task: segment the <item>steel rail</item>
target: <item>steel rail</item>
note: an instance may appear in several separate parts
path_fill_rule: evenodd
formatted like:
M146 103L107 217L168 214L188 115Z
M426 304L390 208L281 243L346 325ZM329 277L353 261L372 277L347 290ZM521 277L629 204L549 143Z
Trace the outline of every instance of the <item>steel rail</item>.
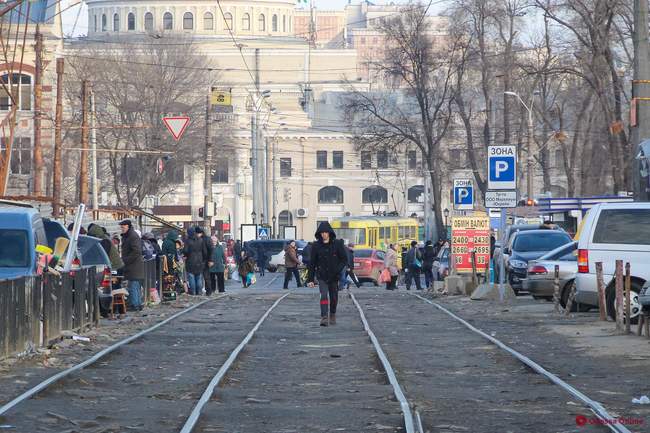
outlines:
M398 381L395 373L387 357L374 333L371 329L367 321L363 310L356 299L352 291L348 290L349 294L359 313L366 332L370 338L371 341L379 358L388 377L390 384L392 385L395 396L399 402L403 413L406 433L416 433L414 420L410 405Z
M416 297L425 302L430 304L459 322L472 331L478 334L505 351L536 372L562 388L567 392L587 405L597 417L601 419L606 426L612 431L616 433L632 433L623 425L618 423L616 417L612 417L606 410L602 404L597 401L593 400L534 361L517 351L511 348L504 343L472 325L460 317L441 305L417 294L412 294Z
M209 401L213 394L215 389L220 383L245 346L249 343L255 333L270 314L273 309L284 299L292 293L290 292L280 297L262 316L251 330L237 347L233 350L228 358L210 382L197 403L179 433L191 433L198 421L204 407Z
M208 299L187 308L152 326L120 341L102 350L90 358L74 366L60 372L43 381L37 385L31 388L9 402L0 407L0 415L4 415L8 411L17 405L39 393L51 385L57 382L65 377L94 363L117 349L138 339L177 318L196 309L205 304L222 298L229 295L224 294L211 299Z

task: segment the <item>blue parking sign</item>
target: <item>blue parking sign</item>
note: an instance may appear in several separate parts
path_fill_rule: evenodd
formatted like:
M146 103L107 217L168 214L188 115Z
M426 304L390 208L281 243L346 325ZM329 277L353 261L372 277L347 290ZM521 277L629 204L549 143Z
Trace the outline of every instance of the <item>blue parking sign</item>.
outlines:
M488 149L488 189L493 190L512 190L516 189L516 177L517 155L515 146L490 146Z
M457 210L473 210L474 204L473 183L471 179L454 179L454 208Z

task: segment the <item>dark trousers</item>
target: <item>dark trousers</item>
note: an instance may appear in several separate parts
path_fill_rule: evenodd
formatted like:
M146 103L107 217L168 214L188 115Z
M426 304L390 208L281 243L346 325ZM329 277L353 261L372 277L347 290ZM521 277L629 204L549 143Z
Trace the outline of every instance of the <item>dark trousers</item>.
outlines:
M209 295L208 296L215 291L215 286L213 280L212 280L210 271L208 269L204 270L203 275L205 283L205 287L206 295Z
M210 275L210 280L212 289L212 293L214 292L215 288L219 287L218 288L218 291L221 293L225 292L225 287L224 272L211 272Z
M421 269L417 267L411 266L406 274L405 280L406 290L410 290L412 280L415 279L415 282L417 290L422 290L421 281L420 282L421 273Z
M433 269L434 268L426 268L422 271L424 272L425 282L426 287L429 288L434 280Z
M391 279L390 281L386 283L386 289L389 290L395 290L398 278L398 275L391 275Z
M286 270L284 280L283 288L286 289L288 288L288 285L292 278L292 276L294 276L297 284L297 288L302 286L302 284L297 266L291 268L286 268Z
M328 282L327 281L319 280L320 299L321 317L328 317L328 304L329 306L329 314L335 314L338 302L338 286L339 282L337 280Z

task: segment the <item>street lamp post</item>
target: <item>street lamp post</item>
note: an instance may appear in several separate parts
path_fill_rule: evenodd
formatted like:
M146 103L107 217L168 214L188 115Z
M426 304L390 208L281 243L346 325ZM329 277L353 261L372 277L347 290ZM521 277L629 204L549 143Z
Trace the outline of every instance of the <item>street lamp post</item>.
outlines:
M272 236L275 240L277 237L276 226L276 222L277 220L275 214L272 218Z
M448 219L450 212L448 208L445 208L443 212L445 219L445 227L449 226L448 225Z
M527 199L533 199L533 162L532 145L534 133L533 112L534 97L537 92L534 91L531 95L531 101L529 107L516 92L506 91L503 94L516 97L523 106L528 112L528 119L527 154Z
M256 224L256 219L257 215L255 211L254 210L251 214L252 222L254 224Z

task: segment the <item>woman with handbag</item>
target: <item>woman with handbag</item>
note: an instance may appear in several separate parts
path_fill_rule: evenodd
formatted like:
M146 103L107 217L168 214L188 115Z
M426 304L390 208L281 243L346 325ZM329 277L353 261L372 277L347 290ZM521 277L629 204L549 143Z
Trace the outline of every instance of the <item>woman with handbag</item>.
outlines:
M421 282L422 260L422 256L417 246L417 241L411 241L411 247L406 255L406 262L404 266L407 271L405 285L406 283L406 290L410 290L411 284L414 278L417 290L422 290Z
M396 283L398 279L399 273L399 269L397 265L397 253L395 244L390 244L384 259L384 264L385 268L382 272L382 279L386 284L386 290L393 290L397 289Z

